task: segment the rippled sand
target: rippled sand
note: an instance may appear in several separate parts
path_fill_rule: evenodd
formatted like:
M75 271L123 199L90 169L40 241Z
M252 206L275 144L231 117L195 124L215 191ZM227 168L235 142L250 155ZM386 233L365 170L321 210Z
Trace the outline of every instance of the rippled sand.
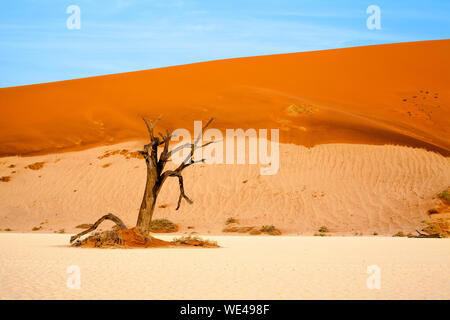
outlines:
M210 237L220 243L221 249L85 249L67 247L70 235L1 233L0 238L0 299L348 299L450 299L450 252L449 239L421 239L366 237ZM376 265L380 268L381 289L367 289L367 266ZM81 273L81 289L68 289L66 283L71 274L67 274L67 268L73 265L79 266Z
M200 234L223 235L222 230L228 217L233 217L239 220L241 226L259 227L273 224L285 235L313 235L322 226L327 226L333 235L374 234L390 236L400 231L406 233L424 228L422 221L428 219L427 211L437 205L436 195L446 189L450 180L450 158L420 149L397 146L379 146L340 144L321 145L311 148L293 145L280 144L280 167L276 175L260 175L260 165L229 165L221 164L192 166L183 173L186 194L195 202L191 205L183 201L180 210L176 210L179 190L177 178L167 180L159 195L154 218L168 218L179 226L180 233L195 231ZM50 233L64 229L66 233L78 233L77 225L95 222L100 216L110 212L116 214L129 226L134 226L144 190L146 175L144 159L128 158L120 154L104 157L106 151L141 150L143 142L130 142L106 147L98 147L83 151L32 157L3 157L0 162L0 176L12 175L10 182L0 182L0 229L9 228L16 232L30 232L35 227L42 228L36 232ZM36 162L44 162L43 168L36 170L24 168Z

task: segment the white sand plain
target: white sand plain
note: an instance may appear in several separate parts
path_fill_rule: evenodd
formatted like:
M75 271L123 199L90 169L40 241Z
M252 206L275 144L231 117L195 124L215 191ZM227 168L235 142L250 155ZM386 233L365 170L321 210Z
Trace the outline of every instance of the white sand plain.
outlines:
M70 235L2 233L0 237L0 299L7 299L450 299L450 242L446 239L417 239L382 237L234 237L221 236L211 237L223 247L216 249L179 248L142 249L100 249L74 248L67 246ZM68 289L66 283L68 278L67 267L73 265L80 266L81 289ZM381 288L369 290L366 283L368 276L367 267L371 265L377 265L380 269ZM167 240L169 236L161 236Z

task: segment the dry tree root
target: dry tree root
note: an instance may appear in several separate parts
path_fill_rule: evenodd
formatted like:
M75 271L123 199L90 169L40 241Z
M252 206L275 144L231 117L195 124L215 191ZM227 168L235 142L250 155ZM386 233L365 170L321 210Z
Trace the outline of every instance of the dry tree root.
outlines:
M134 248L159 247L170 246L171 243L148 236L143 235L136 227L128 229L121 219L110 213L103 216L87 229L70 238L70 243L74 246L104 248ZM94 233L81 240L81 237L97 229L98 227L104 220L112 220L115 224L112 230Z
M419 234L417 236L413 235L408 235L408 238L441 238L441 235L439 233L433 234L428 234L422 233L417 230L415 231Z
M126 225L123 223L121 219L114 215L110 213L108 214L103 216L99 219L89 228L81 232L76 235L71 237L70 242L71 243L80 238L80 237L97 229L100 224L105 220L110 220L114 222L118 227L120 229L126 229ZM106 234L102 237L106 237L108 236L112 238L110 239L114 239L116 237L112 234L106 235L107 232L112 233L116 232L117 233L116 231L110 231L103 233ZM75 245L79 245L82 243L78 240L75 244ZM97 238L100 234L96 234Z

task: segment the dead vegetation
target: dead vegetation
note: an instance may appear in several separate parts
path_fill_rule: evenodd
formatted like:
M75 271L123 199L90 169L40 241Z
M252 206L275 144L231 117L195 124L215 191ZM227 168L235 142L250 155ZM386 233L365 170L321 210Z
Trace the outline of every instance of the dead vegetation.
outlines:
M276 228L272 225L263 225L259 231L266 234L271 235L281 235L281 231Z
M100 159L100 160L108 157L116 155L120 155L126 158L127 159L135 158L136 159L141 159L145 158L141 155L139 151L130 151L126 149L121 149L123 150L105 151L105 153L97 158Z
M281 235L281 231L276 228L272 225L265 225L260 228L259 229L253 226L239 226L235 225L231 226L231 224L239 224L238 220L232 217L231 217L226 220L225 224L227 225L223 230L222 228L222 232L229 233L248 233L251 235L258 235L263 233L269 235Z
M204 247L215 248L219 247L216 241L212 241L207 239L203 239L197 236L188 235L190 236L185 236L178 238L172 239L174 240L170 243L177 246L189 246Z
M25 167L25 168L33 170L39 170L43 168L45 163L46 162L36 162L34 163L29 165Z
M133 247L144 247L167 246L167 242L156 239L150 236L152 229L152 219L158 195L165 181L171 178L177 178L179 185L179 196L177 206L175 210L179 209L183 199L190 204L194 203L185 193L184 187L183 170L192 165L199 163L203 163L206 159L194 159L194 154L197 149L202 149L215 141L199 144L202 134L215 118L211 118L202 129L199 135L195 138L194 143L186 143L169 150L170 141L173 136L167 129L165 134L159 132L159 137L154 135L154 128L160 117L154 121L149 121L143 117L149 136L149 143L145 144L142 151L135 153L131 153L125 149L118 151L108 151L98 159L102 159L117 154L128 157L132 157L137 154L145 160L147 176L144 192L135 227L129 230L120 218L111 213L104 215L88 228L70 238L70 243L77 246L98 247L114 247L118 246ZM185 149L190 149L186 158L174 169L164 171L165 165L171 160L171 156ZM115 229L99 233L97 232L81 241L81 237L96 230L104 220L109 220L115 223ZM165 230L173 230L175 226L167 221L157 224ZM162 152L158 152L161 146Z
M416 230L417 235L408 235L408 237L413 238L446 238L450 237L450 231L449 227L450 221L450 187L437 194L437 198L439 202L437 206L427 211L430 220L421 221L426 225L421 231Z
M91 228L92 226L92 224L79 224L81 225L77 225L76 228L85 229Z
M238 220L233 217L229 217L229 219L228 217L225 223L227 225L235 223L238 223Z
M1 177L0 178L0 182L8 182L12 179L11 178L10 176L3 176Z
M178 226L169 220L167 219L155 219L151 221L150 231L154 233L169 233L176 232L179 230Z
M215 241L212 241L195 236L185 236L173 239L171 242L158 239L151 236L142 234L138 228L136 227L129 229L124 229L112 230L101 232L97 232L89 236L82 240L77 240L72 243L72 246L94 248L150 248L173 247L200 247L215 248L219 247Z

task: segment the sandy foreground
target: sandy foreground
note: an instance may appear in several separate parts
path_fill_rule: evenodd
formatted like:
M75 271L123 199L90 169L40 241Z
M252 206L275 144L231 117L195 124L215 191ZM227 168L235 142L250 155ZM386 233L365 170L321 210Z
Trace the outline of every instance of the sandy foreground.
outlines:
M417 239L376 237L231 237L221 236L211 237L223 247L218 249L98 249L72 248L67 246L69 235L2 233L0 237L0 299L349 299L450 299L450 250L449 241L444 239ZM66 282L72 274L67 273L67 268L73 265L80 267L81 289L69 289ZM367 273L367 268L373 265L380 267L380 289L367 289L367 279L372 275ZM166 240L171 237L161 236Z

